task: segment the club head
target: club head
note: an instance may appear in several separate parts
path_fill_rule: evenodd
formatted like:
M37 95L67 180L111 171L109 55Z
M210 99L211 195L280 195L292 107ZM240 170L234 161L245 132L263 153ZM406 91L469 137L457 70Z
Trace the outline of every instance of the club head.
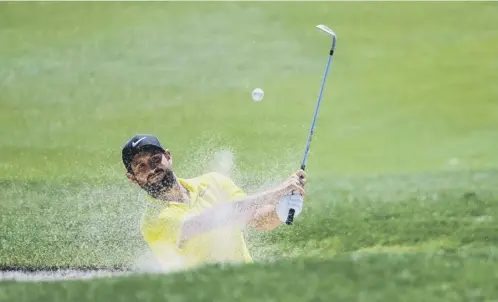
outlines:
M324 25L318 25L315 27L322 31L334 37L335 39L336 37L336 35L331 29Z

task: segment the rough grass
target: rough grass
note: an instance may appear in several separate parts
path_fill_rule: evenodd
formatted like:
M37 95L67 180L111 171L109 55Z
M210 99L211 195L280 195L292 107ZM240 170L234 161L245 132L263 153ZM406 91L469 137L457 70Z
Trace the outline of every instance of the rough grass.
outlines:
M0 293L0 297L17 297L16 301L50 300L55 302L62 301L166 301L292 301L468 301L491 301L498 296L498 288L494 279L498 277L496 260L456 256L433 255L422 253L345 254L332 260L290 260L269 264L258 264L241 267L208 267L194 271L166 276L154 275L143 275L86 281L31 283L4 282Z
M282 226L275 231L266 233L249 231L248 236L253 254L259 261L289 257L329 258L340 253L371 250L384 251L415 251L437 252L441 250L452 253L474 246L480 247L484 245L498 246L497 237L496 215L498 211L498 195L494 185L498 178L497 171L477 171L418 176L390 176L349 179L313 179L306 208L293 227ZM12 201L2 214L3 224L8 231L4 234L1 256L3 266L50 267L121 267L131 267L144 250L143 242L139 234L139 216L143 206L137 192L126 186L89 186L73 184L62 187L50 187L48 183L26 185L20 188L16 182L2 186L3 197ZM25 202L33 199L36 194L36 205Z

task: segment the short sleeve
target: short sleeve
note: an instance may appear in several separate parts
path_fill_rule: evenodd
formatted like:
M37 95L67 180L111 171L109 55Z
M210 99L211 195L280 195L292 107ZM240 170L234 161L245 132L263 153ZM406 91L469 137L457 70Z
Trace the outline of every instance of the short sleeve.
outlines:
M229 196L231 200L239 199L247 196L247 194L239 187L228 177L220 173L214 172L213 171L212 175L222 190Z

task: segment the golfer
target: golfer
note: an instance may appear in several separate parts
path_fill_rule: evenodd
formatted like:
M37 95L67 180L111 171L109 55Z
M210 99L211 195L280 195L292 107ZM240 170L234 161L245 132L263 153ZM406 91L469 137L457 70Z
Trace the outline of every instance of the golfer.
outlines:
M252 259L245 242L242 230L247 226L260 230L273 230L285 221L290 208L295 208L295 218L301 212L303 204L304 188L306 180L304 171L299 170L278 186L254 194L248 195L226 176L216 172L207 173L194 178L186 179L177 177L172 169L173 158L171 152L164 148L156 136L145 134L135 136L126 142L122 150L122 160L127 171L126 176L132 183L137 185L147 193L145 210L142 217L141 226L142 236L159 261L166 267L189 267L218 262L234 262L251 263Z

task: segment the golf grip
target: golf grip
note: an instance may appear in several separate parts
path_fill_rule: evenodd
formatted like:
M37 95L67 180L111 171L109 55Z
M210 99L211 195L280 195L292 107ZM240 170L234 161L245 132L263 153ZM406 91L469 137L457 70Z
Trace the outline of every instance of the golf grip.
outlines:
M293 219L294 217L295 211L294 209L290 209L285 223L288 225L291 225L293 223ZM304 171L305 170L305 166L303 165L301 165L301 169Z
M288 225L291 225L293 221L295 211L294 209L290 209L288 215L286 222L284 222Z

